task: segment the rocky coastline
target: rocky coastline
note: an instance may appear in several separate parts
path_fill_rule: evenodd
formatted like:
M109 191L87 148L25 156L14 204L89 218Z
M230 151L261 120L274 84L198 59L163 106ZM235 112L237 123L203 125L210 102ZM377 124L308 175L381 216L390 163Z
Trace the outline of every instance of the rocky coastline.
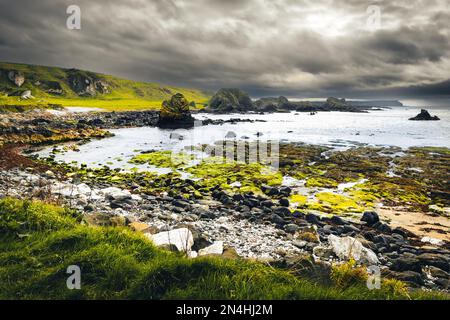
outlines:
M299 264L308 266L306 270L329 269L335 264L354 259L358 265L379 267L383 276L401 280L411 287L446 291L449 287L450 253L450 241L420 236L406 228L394 227L374 209L370 210L363 206L352 214L345 214L353 205L343 208L327 199L329 206L319 203L308 203L293 207L294 202L301 201L293 186L264 184L264 179L244 191L236 182L231 190L217 185L207 185L170 174L158 177L137 173L128 173L106 168L95 171L82 167L77 169L55 163L50 159L37 159L22 155L30 145L88 139L108 136L107 129L138 126L156 126L160 117L156 111L135 112L49 114L40 112L38 118L34 113L1 118L0 136L3 140L0 182L0 198L39 199L61 204L83 212L87 223L101 225L123 225L143 233L161 246L174 250L181 249L164 240L172 232L186 236L188 247L183 248L193 258L199 255L215 254L235 258L240 257L262 260L279 267L295 270ZM366 149L324 157L325 148L287 145L282 150L286 156L280 165L282 174L307 178L307 187L318 188L317 195L326 194L320 190L336 187L334 180L344 175L359 177L363 174L369 179L378 180L378 170L386 172L393 163L388 157L376 155L387 151ZM411 150L411 158L395 158L397 166L407 166L418 161L422 165L431 162L444 165L449 151L429 150ZM427 193L448 207L448 192L441 188L435 176L427 172L414 177L398 168L404 175L404 188L410 188L427 173L426 179L433 182L428 190L419 189L420 194ZM391 199L383 194L385 206L411 206L410 210L428 211L430 220L442 208L432 213L427 201L417 202L411 192ZM319 162L322 167L343 161L339 169L327 168L328 176L308 176L315 170L314 166L298 165L298 161L305 163ZM365 168L362 163L367 156L373 157L374 164ZM222 120L211 120L206 124L220 124ZM442 178L442 171L435 174ZM247 121L234 119L226 121Z

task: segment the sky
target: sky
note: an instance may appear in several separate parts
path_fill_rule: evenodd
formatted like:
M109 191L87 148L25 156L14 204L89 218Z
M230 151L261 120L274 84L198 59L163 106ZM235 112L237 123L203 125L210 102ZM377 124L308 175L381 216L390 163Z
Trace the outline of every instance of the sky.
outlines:
M350 0L346 1L330 0L112 0L105 1L79 0L0 0L0 61L6 61L84 69L132 79L214 91L223 87L238 87L248 92L254 97L281 95L294 98L308 98L334 96L351 98L438 97L450 97L450 0ZM66 11L69 5L77 5L81 12L81 29L68 29L66 23L69 16Z

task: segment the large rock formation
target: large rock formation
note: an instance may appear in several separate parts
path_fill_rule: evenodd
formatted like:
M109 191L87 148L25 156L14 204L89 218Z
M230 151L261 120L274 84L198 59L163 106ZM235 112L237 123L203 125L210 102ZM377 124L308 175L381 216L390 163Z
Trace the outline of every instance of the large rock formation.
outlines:
M76 69L72 69L68 71L68 81L71 88L77 95L82 96L95 96L97 93L102 94L109 93L109 87L107 83L101 79L96 78L95 76L85 72Z
M8 73L8 77L16 86L21 87L22 85L25 81L25 76L21 72L15 71L9 71Z
M160 118L158 124L159 127L164 128L176 129L177 128L190 128L194 126L194 119L191 115L189 108L189 103L187 99L180 93L176 93L178 94L173 95L170 100L167 100L162 103L162 107L160 113Z
M431 116L429 112L427 110L423 109L422 109L420 113L415 117L409 119L409 120L416 121L437 121L441 119L436 116Z
M254 111L255 109L254 105L248 94L240 89L233 88L231 89L220 89L211 99L208 107L206 111L208 112L221 113L244 112L250 111Z
M289 100L285 97L281 96L277 98L271 97L262 98L256 101L255 104L256 108L260 111L267 112L275 112L280 110L281 109L286 109L284 110L290 109L290 105Z

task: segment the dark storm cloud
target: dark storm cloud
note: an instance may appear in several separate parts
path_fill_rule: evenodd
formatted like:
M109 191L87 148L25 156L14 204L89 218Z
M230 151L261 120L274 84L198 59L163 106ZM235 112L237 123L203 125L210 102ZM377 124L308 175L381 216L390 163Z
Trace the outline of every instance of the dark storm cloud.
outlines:
M118 0L104 1L78 0L0 0L0 60L8 61L81 68L141 80L214 90L220 87L240 86L256 96L279 94L295 97L313 97L317 96L395 93L413 94L428 86L446 81L450 67L450 53L449 0L346 1L328 0L313 1L309 0L226 0ZM82 15L82 30L66 29L66 7L72 4L80 5ZM375 3L381 10L380 29L367 28L367 8ZM437 94L448 89L444 84L422 92Z

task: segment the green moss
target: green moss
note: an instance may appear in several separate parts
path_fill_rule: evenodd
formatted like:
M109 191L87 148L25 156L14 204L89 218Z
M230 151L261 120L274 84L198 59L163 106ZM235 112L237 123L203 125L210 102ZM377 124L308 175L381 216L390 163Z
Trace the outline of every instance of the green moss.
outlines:
M160 151L154 152L141 154L134 157L130 160L130 163L139 164L147 164L163 168L171 168L176 169L190 164L194 159L194 155L189 155L185 153L174 153L170 151Z
M344 288L317 284L288 272L259 263L240 259L223 259L219 257L188 259L178 254L158 249L143 235L123 227L94 227L79 224L77 219L65 210L37 202L24 202L10 199L0 200L0 223L3 231L0 235L0 299L7 299L386 299L449 299L445 294L418 292L411 293L395 290L369 290L363 285L357 284ZM81 290L68 290L66 286L68 275L66 271L69 265L78 265L81 270ZM17 230L13 223L14 217L18 217L17 224L34 217L40 227L33 227L26 230L31 234L24 238L14 236Z
M257 163L248 164L235 162L231 163L223 163L223 159L217 158L211 158L193 167L187 168L186 171L192 174L194 177L202 179L201 184L205 187L213 187L218 185L225 189L232 189L230 185L236 182L239 182L241 186L233 188L244 192L254 191L255 192L261 192L260 187L263 185L277 186L282 184L282 177L281 173L272 171L267 167Z
M308 179L305 185L307 186L305 187L312 187L331 188L336 188L338 184L336 181L330 179L319 177L313 177Z
M289 199L291 203L294 203L300 206L302 206L306 204L307 202L307 197L303 195L297 194L293 195L289 198Z
M349 197L343 195L335 194L327 192L318 193L315 197L325 210L329 213L334 213L357 212L364 212L364 207L358 204L356 201Z

